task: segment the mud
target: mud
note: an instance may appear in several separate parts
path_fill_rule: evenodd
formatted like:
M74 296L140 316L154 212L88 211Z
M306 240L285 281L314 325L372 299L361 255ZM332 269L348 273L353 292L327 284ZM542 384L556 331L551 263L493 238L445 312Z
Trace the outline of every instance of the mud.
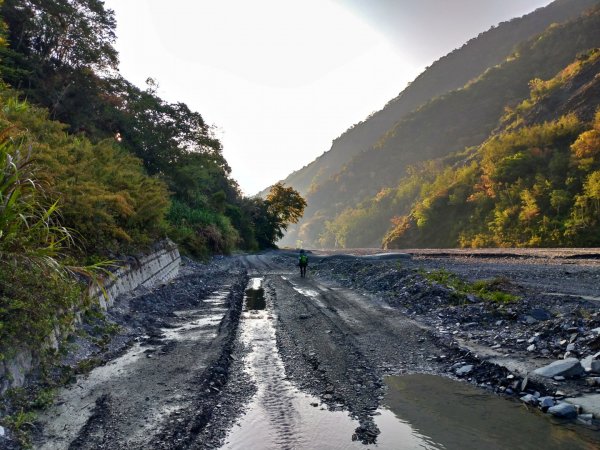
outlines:
M480 445L497 449L509 434L516 448L535 432L544 434L544 448L558 448L553 444L567 442L569 448L594 448L600 444L595 422L586 428L569 422L552 422L540 413L528 412L517 402L520 391L557 394L557 390L584 392L580 380L543 383L524 377L529 365L551 360L564 350L558 342L566 336L576 344L572 350L583 356L591 351L586 333L598 322L597 304L579 296L596 297L600 268L596 259L511 255L415 255L411 258L322 258L312 253L307 278L300 278L292 251L218 259L207 265L189 262L179 279L152 292L138 292L120 299L109 318L122 328L103 349L82 345L78 353L101 358L105 363L60 392L56 404L38 419L34 448L108 449L303 448L482 448L465 446L476 434ZM500 308L475 299L464 304L454 304L451 290L427 281L423 273L441 268L452 271L469 280L504 275L507 288L522 298L518 304ZM482 394L487 393L481 411L494 410L486 425L471 427ZM464 392L456 387L440 388L453 380L465 382L471 390L445 401L451 393ZM533 320L523 319L535 309L547 309L552 316ZM529 352L523 344L536 333L537 351ZM533 418L530 425L519 428L523 412ZM560 283L560 277L568 275L578 282ZM453 408L443 408L439 402L454 403ZM67 359L77 362L77 349ZM545 295L550 288L562 295Z

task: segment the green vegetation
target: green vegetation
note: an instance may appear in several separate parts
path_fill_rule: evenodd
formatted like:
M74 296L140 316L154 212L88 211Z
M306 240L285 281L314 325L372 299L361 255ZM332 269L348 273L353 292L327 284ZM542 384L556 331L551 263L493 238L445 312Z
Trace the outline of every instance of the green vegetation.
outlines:
M335 176L359 153L367 151L389 130L408 114L435 98L461 88L471 80L478 77L488 69L502 63L511 57L517 44L524 42L541 33L554 23L561 23L578 17L585 10L596 5L598 0L558 0L525 16L500 23L470 40L461 47L437 60L380 110L370 115L362 121L351 126L340 136L333 141L331 149L303 168L289 175L284 181L295 188L303 195L317 192L328 179ZM298 228L306 235L300 239L308 239L322 231L322 221L318 221ZM339 201L336 197L329 197L326 201L315 206L314 211L327 209ZM304 223L312 218L314 212L308 209ZM296 238L295 235L285 239L287 244L292 244ZM320 196L316 195L309 203L311 207ZM429 130L431 125L425 124L423 129ZM309 229L314 227L321 228L315 232ZM353 196L352 201L361 201ZM542 75L532 75L528 79Z
M6 426L9 427L14 434L18 442L25 447L28 448L30 445L29 431L33 428L36 416L35 412L22 409L13 414L2 418L1 423Z
M279 186L268 200L243 198L223 155L221 144L201 115L182 103L168 103L156 95L157 83L149 78L145 90L133 85L118 74L114 14L99 0L0 0L0 203L0 360L25 347L41 354L44 342L54 330L69 331L76 311L90 307L81 278L93 279L115 256L145 251L155 242L168 236L178 242L182 251L200 258L237 249L256 250L273 246L288 224L298 220L306 203L293 189ZM108 325L97 342L101 346L115 330ZM28 420L17 414L11 424L20 429Z
M398 121L343 167L337 166L338 173L316 184L307 196L308 206L303 220L288 239L293 241L297 239L317 245L359 247L384 243L390 246L460 246L458 235L466 228L472 204L461 200L462 192L457 188L447 200L421 190L438 189L427 184L436 184L443 190L444 179L438 176L443 171L446 182L452 183L457 171L464 171L460 176L477 183L478 149L494 136L524 127L531 127L556 120L574 113L582 128L588 128L597 106L597 94L594 90L597 60L588 51L598 46L597 30L600 26L600 9L596 7L575 20L553 25L541 34L516 46L511 56L501 63L484 70L461 88L432 99L409 113L400 116ZM409 236L403 229L415 229L416 223L424 226L429 219L429 228L419 228L419 239ZM428 214L439 207L452 212L452 217ZM464 245L502 245L492 243L487 244L465 237ZM416 174L421 175L424 186L417 184L411 189L411 180ZM445 219L436 226L442 233L436 233L434 220ZM554 202L560 202L561 194L557 191ZM405 240L394 238L399 234L405 235ZM445 200L457 206L444 205ZM519 163L519 155L513 164Z
M518 301L518 297L502 290L503 285L507 282L500 278L488 280L478 280L472 283L466 282L453 273L443 269L429 272L421 271L421 275L428 280L447 287L454 291L458 303L463 303L467 302L467 295L474 295L486 301L503 304Z
M532 113L536 110L545 115L544 102L554 102L554 97L566 97L565 89L577 89L582 84L588 86L587 79L577 80L580 75L587 73L594 77L600 64L600 51L594 49L583 55L552 79L533 83L530 99L522 103L504 118L504 130L494 135L478 148L468 154L467 162L460 166L447 165L439 170L433 181L423 183L419 198L413 203L410 213L399 218L383 239L384 245L390 247L418 246L443 247L481 247L485 246L516 247L599 246L600 217L599 198L600 111L595 114L592 123L583 123L573 112L553 120L537 123Z

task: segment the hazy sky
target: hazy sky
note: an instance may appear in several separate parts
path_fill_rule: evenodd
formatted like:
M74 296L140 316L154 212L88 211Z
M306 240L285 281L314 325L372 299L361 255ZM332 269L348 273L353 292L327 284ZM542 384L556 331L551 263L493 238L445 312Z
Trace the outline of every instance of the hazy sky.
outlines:
M148 77L156 78L160 87L157 93L169 101L182 101L203 115L205 122L216 125L216 133L224 145L224 154L233 169L233 176L247 195L253 194L309 163L329 148L333 139L393 98L429 64L491 26L549 4L549 0L187 0L106 0L105 4L116 12L121 73L141 88Z

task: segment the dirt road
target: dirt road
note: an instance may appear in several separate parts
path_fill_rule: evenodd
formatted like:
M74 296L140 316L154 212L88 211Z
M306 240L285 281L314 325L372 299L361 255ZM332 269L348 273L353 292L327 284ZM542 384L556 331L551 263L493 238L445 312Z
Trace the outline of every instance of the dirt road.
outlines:
M385 375L414 374L447 374L450 366L467 366L473 357L449 343L429 326L413 319L375 295L346 287L326 276L300 278L292 258L272 253L226 259L209 272L198 266L170 286L128 300L120 320L125 320L138 310L151 317L154 310L160 316L137 323L141 331L135 344L119 357L98 368L60 393L57 404L41 417L34 447L42 449L155 449L220 448L234 449L325 448L413 448L502 448L508 442L529 438L530 429L518 433L468 432L462 442L438 437L436 443L409 426L393 409L382 407L393 388ZM520 445L524 448L558 448L566 442L573 448L588 448L589 436L580 442L580 433L569 428L557 439L553 433L544 431L550 421L518 409L508 413L510 428L532 420L541 433L532 446ZM509 378L507 371L484 363L479 370L497 378ZM469 392L469 402L486 401ZM448 386L448 396L458 390ZM436 391L438 403L444 394ZM409 427L401 436L398 430Z

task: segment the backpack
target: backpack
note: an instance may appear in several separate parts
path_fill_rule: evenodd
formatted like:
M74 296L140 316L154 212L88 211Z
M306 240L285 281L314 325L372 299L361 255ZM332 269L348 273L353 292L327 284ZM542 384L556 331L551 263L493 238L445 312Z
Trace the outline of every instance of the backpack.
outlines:
M306 264L308 263L308 259L307 255L303 254L301 256L300 254L299 260L300 264Z

